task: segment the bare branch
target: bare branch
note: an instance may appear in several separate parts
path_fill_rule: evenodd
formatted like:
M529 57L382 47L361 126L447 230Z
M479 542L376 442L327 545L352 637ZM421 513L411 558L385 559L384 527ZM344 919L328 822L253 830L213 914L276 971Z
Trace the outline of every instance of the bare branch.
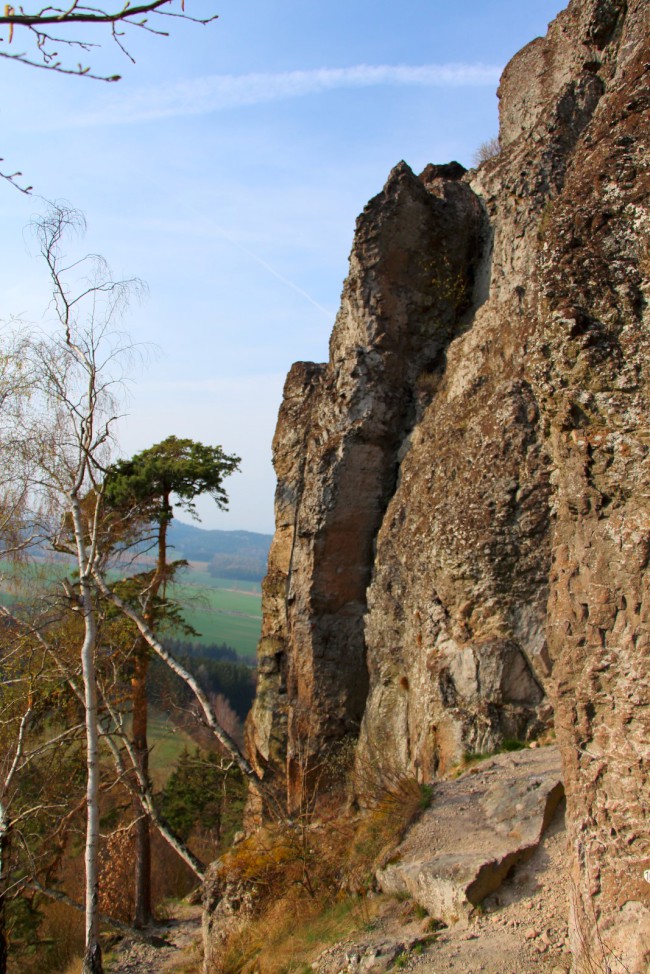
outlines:
M60 891L42 886L35 878L24 881L24 886L37 892L46 897L65 904L79 912L84 912L85 907ZM131 936L146 940L146 934L140 934L129 925L106 915L100 914L98 919L104 924L113 927Z
M120 751L110 734L103 735L111 751L117 769L122 779L130 791L139 801L144 812L151 820L162 837L186 863L201 882L205 877L205 866L175 835L160 815L153 800L149 783L143 773L132 745L122 726L122 721L103 693L102 703L111 718L114 729L120 737L129 757L132 768L137 778L139 787L135 788L129 781L129 772L124 765Z
M73 67L64 67L60 61L53 61L49 56L41 62L33 60L23 53L19 54L0 50L0 57L35 68L47 70L62 74L88 78L109 83L120 81L122 75L98 75L91 72L89 67L78 64ZM24 188L14 182L15 177L23 175L19 172L10 176L0 174L22 192L28 194L34 187Z
M33 188L31 185L25 186L21 185L17 180L23 176L22 172L18 171L11 173L5 173L0 171L0 177L6 181L20 192L26 195L31 195ZM4 56L2 52L0 52L0 56ZM4 161L1 157L0 162Z
M50 7L46 7L32 14L13 12L13 7L7 7L4 15L0 15L0 24L6 24L16 26L38 27L45 24L76 23L95 23L102 24L131 21L135 18L154 12L169 4L173 0L154 0L152 2L133 7L127 2L118 9L111 12L79 5L75 2L69 9ZM214 17L198 22L206 23Z
M32 715L32 708L30 702L26 711L23 715L20 722L13 762L5 779L4 786L4 791L8 791L11 785L16 772L21 762L23 754L25 733Z
M93 565L92 571L95 582L100 592L108 601L113 603L125 616L133 621L148 644L161 659L191 688L200 707L208 727L245 776L259 788L261 781L242 753L234 740L221 726L217 720L207 697L196 680L165 648L139 614L110 589L98 567Z
M107 28L110 37L124 56L135 62L123 40L125 32L118 29L121 25L165 37L169 33L151 22L150 17L184 20L204 27L218 18L216 14L198 17L185 12L185 4L181 1L180 10L171 9L177 0L158 0L133 6L127 1L108 8L85 5L75 2L66 7L46 6L32 12L6 4L0 19L0 24L8 27L7 37L0 40L8 46L6 50L0 50L0 56L21 63L51 71L110 82L119 80L120 75L101 75L92 73L89 66L81 64L64 64L59 55L59 48L79 48L85 51L100 45L70 36L65 31L79 26L94 29ZM7 49L14 42L14 32L22 32L23 39L27 36L34 44L38 56L31 56L24 51L15 52Z

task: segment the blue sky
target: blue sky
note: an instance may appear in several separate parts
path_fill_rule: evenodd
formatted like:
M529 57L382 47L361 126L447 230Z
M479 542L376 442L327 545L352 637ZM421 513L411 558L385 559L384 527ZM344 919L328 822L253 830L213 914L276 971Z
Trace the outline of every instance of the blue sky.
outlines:
M403 158L418 172L429 162L459 161L469 167L475 147L497 132L497 82L502 67L519 48L540 34L564 5L560 0L467 0L462 5L425 0L332 0L327 4L304 0L186 0L189 13L219 12L219 20L206 29L174 21L168 40L133 32L128 40L134 66L109 41L89 58L94 68L124 76L115 85L61 76L0 60L2 145L5 172L20 168L41 197L66 200L85 213L88 225L84 248L104 255L116 276L139 276L149 285L148 299L131 307L122 324L135 341L156 346L135 373L120 432L120 452L126 456L173 434L220 445L242 457L242 472L229 480L230 512L224 515L207 502L201 506L204 527L273 531L271 444L284 378L293 360L325 360L358 212L382 186L392 166ZM26 321L41 322L48 299L47 280L24 228L44 204L0 184L0 319L21 315Z

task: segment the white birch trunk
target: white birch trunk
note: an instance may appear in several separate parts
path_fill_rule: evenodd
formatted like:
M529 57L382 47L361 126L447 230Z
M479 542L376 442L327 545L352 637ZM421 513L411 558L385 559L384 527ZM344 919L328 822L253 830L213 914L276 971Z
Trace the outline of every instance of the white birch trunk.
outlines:
M84 621L84 638L81 650L82 673L84 688L85 722L86 727L87 805L85 863L85 923L86 937L83 974L102 974L103 969L99 936L99 891L98 868L99 820L99 738L95 657L97 626L91 579L86 552L83 518L78 498L75 491L71 498L71 506L80 575L80 606Z
M24 755L25 736L32 716L31 698L20 722L13 760L2 786L2 798L0 802L0 974L6 974L8 959L8 948L6 932L6 906L7 872L9 865L12 825L9 808L4 798L10 795L12 785Z
M0 974L6 974L8 954L6 931L6 888L7 882L5 873L8 867L11 823L8 812L3 802L0 802Z

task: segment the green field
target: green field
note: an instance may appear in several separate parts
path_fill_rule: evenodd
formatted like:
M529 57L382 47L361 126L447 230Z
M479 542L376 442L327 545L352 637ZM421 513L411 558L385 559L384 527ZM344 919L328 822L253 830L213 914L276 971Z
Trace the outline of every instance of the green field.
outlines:
M15 565L6 560L0 560L0 602L4 605L9 605L26 598L33 598L36 593L54 589L59 580L69 575L66 564L60 560L56 561L48 561L40 559L23 564Z
M259 583L247 580L214 577L206 570L204 562L192 562L180 579L188 578L192 587L198 587L221 589L261 596L261 587Z
M204 645L224 642L233 647L240 656L253 660L260 636L262 619L260 586L255 582L214 578L198 566L193 566L182 575L182 582L174 586L174 596L183 607L185 619L202 635L192 640ZM186 638L179 632L179 638Z
M240 656L253 661L261 630L261 591L259 583L243 580L215 578L206 571L204 563L193 563L181 574L179 583L169 592L183 607L184 615L188 623L202 635L191 640L204 645L226 643L234 648ZM28 582L25 591L33 592L41 587L51 586L57 578L65 574L65 565L42 561L26 568ZM13 585L0 583L0 605L14 604L21 599ZM180 632L175 634L179 639L187 638Z

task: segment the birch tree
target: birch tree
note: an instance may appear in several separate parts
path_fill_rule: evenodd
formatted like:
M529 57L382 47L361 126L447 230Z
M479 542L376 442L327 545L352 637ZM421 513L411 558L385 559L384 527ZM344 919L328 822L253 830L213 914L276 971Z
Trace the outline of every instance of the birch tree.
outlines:
M100 703L110 715L116 735L124 734L121 719L106 695L99 701L97 658L101 617L107 605L115 607L140 636L192 689L205 721L223 750L235 761L250 783L258 784L254 772L232 737L221 727L207 697L193 677L163 647L142 610L121 598L108 580L107 567L122 526L115 523L115 508L106 504L106 474L110 465L113 434L119 411L123 379L130 369L134 349L113 329L128 298L142 288L138 281L113 281L104 262L94 257L66 261L64 250L65 235L83 228L83 222L75 212L59 205L34 225L42 254L51 276L54 329L31 342L29 356L31 372L30 404L20 425L23 468L29 471L29 497L34 519L55 549L66 552L74 559L75 573L63 581L65 606L79 619L81 635L78 647L84 715L86 779L85 891L85 950L82 974L103 974L99 934L98 867L100 767ZM135 786L143 814L150 818L200 877L203 869L164 827L156 813L147 780L135 751L124 742L122 750L111 748L120 776L125 770L124 753L135 771ZM227 457L233 470L238 458Z
M67 232L83 229L83 221L76 212L57 205L34 228L51 279L55 332L32 346L35 400L32 412L34 428L27 431L25 451L35 472L31 483L50 519L53 546L69 551L75 560L77 580L64 584L69 608L80 615L84 633L79 649L84 697L86 752L85 951L82 974L102 974L98 900L99 789L100 779L96 656L98 628L98 605L92 570L102 556L102 500L101 483L108 458L122 379L131 350L113 328L129 296L140 287L137 281L113 281L104 262L95 256L67 263L62 243Z

